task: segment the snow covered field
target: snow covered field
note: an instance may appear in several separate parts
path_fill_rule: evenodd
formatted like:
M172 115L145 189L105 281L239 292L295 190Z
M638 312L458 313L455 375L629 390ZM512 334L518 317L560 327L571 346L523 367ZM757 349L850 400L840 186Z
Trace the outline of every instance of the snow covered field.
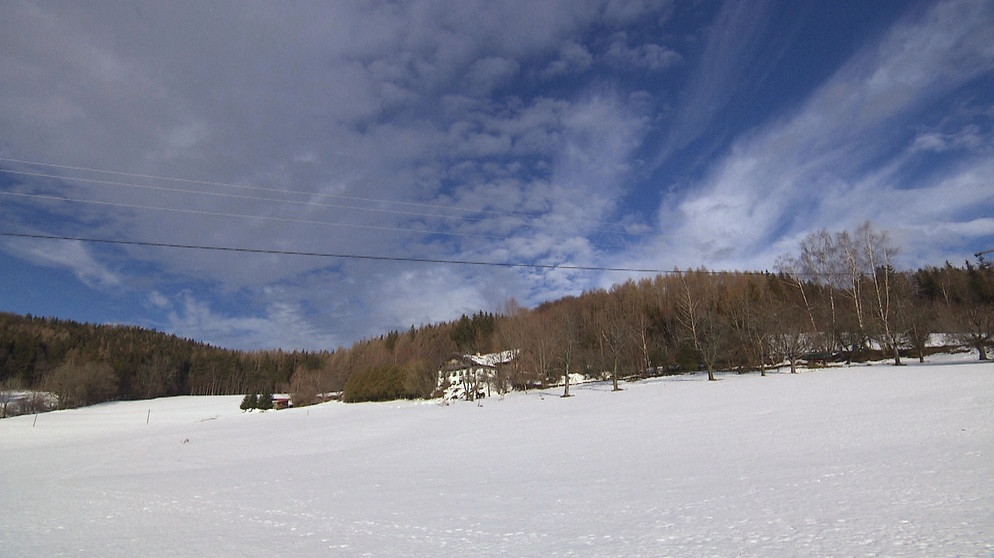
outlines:
M994 551L994 364L975 363L976 355L938 356L929 364L894 367L883 364L758 377L729 375L710 383L695 375L624 384L625 392L611 393L609 383L574 386L575 398L563 399L553 390L448 406L422 402L347 405L339 403L275 412L245 414L238 410L241 397L186 397L111 404L39 415L0 420L0 555L13 557L56 556L500 556L991 556Z

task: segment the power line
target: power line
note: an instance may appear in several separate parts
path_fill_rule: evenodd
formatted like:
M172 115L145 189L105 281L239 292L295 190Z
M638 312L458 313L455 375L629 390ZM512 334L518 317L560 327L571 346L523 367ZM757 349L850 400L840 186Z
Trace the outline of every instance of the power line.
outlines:
M561 264L541 264L514 262L490 262L486 261L431 258L399 257L307 251L301 251L187 244L121 240L68 236L4 232L0 230L0 236L19 238L96 243L118 245L197 250L274 255L364 260L444 264L455 265L558 270L592 271L636 273L674 274L682 273L676 270L645 269Z
M201 191L163 186L139 184L116 181L77 177L68 177L52 174L0 169L0 173L60 180L71 180L71 181L156 191L187 194L241 200L271 202L310 207L326 207L338 209L351 209L363 211L412 216L442 218L440 219L467 219L467 217L429 213L372 208L353 205L343 205L319 202L279 199L228 193ZM283 191L286 194L312 195L303 192L291 191Z
M172 208L149 206L119 202L80 199L44 194L36 194L20 192L0 192L2 196L20 197L63 202L79 203L93 205L158 211L218 217L242 218L300 224L332 226L351 228L432 235L471 237L492 240L506 240L506 238L480 234L392 227L327 221L286 218L272 216L252 215L181 208Z
M468 208L450 205L400 201L352 196L277 189L215 181L188 179L156 175L127 172L20 159L0 156L0 161L18 164L45 167L55 169L97 173L152 180L225 187L272 194L309 196L311 201L263 198L238 194L202 191L156 185L138 184L111 180L16 170L0 168L0 173L115 186L197 195L308 206L316 206L419 217L446 219L457 219L482 223L485 216L510 217L524 222L527 227L542 228L542 215L533 213ZM462 212L468 215L450 215L357 206L349 206L313 201L314 198L346 200L365 203L390 204L410 207ZM588 232L628 237L644 235L618 228L595 228ZM435 234L448 234L458 236L486 236L480 235L436 232ZM431 233L425 231L407 230L407 232ZM467 214L480 215L474 218ZM83 202L84 200L64 200Z
M472 213L488 214L534 218L539 216L529 213L467 208L438 204L389 200L336 194L313 193L291 190L284 190L216 181L189 179L93 168L19 159L0 156L0 161L53 168L57 169L90 172L145 179L233 188L263 192L285 194L289 193L322 198L339 199L372 203L381 203L407 206L460 211ZM0 169L0 172L17 172ZM55 178L68 179L59 176Z

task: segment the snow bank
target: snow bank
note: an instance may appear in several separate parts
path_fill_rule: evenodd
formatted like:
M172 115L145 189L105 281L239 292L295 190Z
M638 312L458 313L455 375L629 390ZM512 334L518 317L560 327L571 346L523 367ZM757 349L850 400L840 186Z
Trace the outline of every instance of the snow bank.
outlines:
M338 403L267 413L240 413L240 397L187 397L110 404L42 415L0 420L0 495L0 550L8 556L272 556L281 554L344 556L798 556L989 556L994 547L994 365L949 359L900 367L877 365L757 376L722 375L719 383L688 375L623 384L625 391L612 393L610 383L574 385L574 398L561 399L558 390L512 394L504 399L444 406L422 402L347 405Z

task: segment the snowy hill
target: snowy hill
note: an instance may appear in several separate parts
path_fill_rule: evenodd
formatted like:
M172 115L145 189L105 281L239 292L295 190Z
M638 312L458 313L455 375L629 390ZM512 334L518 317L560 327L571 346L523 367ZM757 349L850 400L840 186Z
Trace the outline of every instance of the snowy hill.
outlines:
M240 413L240 397L185 397L108 404L38 415L0 420L0 495L0 554L7 556L362 556L990 556L994 546L994 364L974 362L972 355L955 355L903 367L879 365L759 375L723 375L718 383L687 375L626 384L620 393L599 382L575 387L574 398L560 399L557 390L513 394L504 399L444 406L420 401L349 405L338 403L267 413Z

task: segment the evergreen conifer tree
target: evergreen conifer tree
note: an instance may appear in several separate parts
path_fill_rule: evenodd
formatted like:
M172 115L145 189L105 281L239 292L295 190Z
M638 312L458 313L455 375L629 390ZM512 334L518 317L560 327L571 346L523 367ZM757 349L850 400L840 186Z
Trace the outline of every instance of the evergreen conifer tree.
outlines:
M263 410L269 410L273 408L273 395L269 389L266 389L258 398L256 408Z
M241 403L240 408L244 411L254 409L258 407L258 398L256 394L250 393L251 394L246 394Z

